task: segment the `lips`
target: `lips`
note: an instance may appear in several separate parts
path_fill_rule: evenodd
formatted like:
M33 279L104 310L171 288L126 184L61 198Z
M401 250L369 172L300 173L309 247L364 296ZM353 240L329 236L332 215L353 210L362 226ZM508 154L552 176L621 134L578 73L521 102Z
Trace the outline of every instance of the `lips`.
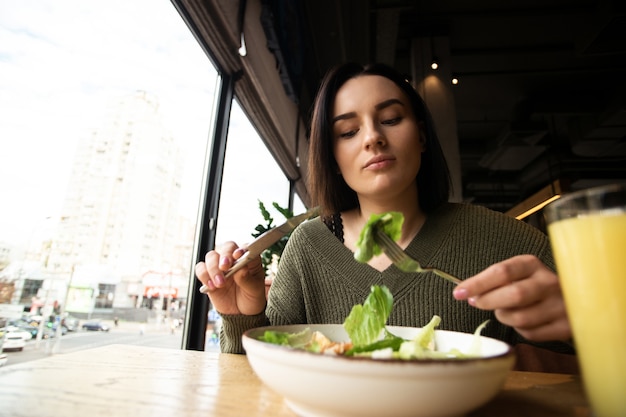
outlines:
M394 161L392 160L396 159L389 155L378 155L369 159L365 164L363 168L365 169L369 168L380 167L385 166L387 162Z

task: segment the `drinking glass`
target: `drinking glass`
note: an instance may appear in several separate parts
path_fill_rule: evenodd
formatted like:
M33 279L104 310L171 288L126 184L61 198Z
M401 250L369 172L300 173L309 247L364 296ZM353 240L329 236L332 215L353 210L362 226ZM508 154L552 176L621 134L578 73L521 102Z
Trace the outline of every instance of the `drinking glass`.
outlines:
M609 185L571 193L548 205L544 211L550 240L572 330L584 387L596 417L617 417L626 416L626 185Z

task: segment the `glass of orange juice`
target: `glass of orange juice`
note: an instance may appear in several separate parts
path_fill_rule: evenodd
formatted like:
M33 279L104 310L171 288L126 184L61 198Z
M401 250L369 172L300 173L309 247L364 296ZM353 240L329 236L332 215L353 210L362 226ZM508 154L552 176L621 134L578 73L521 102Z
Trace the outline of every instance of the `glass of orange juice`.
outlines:
M572 330L584 386L595 417L615 417L626 416L626 185L609 185L571 193L552 203L544 210L551 244Z

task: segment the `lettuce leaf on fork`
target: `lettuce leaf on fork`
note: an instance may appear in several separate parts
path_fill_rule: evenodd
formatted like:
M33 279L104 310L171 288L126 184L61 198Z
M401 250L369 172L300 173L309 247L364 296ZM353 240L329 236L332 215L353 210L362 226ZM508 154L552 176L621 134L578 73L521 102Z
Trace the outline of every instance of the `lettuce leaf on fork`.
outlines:
M401 233L404 217L402 213L398 212L388 212L384 213L371 215L367 222L361 231L356 244L357 248L353 257L359 262L366 263L374 256L382 254L382 248L376 243L373 235L376 227L382 227L384 232L392 239L396 241L401 237Z

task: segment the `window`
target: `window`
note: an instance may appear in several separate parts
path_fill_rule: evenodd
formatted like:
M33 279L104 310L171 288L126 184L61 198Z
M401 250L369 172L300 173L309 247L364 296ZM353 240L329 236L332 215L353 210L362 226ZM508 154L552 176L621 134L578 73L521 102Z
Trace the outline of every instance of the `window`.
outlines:
M19 302L25 305L30 305L34 297L37 297L38 293L42 286L43 280L24 279L22 283L22 288Z
M113 308L113 303L115 292L115 285L107 284L98 284L98 290L97 294L95 298L95 309L109 309Z
M218 225L216 235L216 244L231 240L240 244L249 242L253 239L252 235L257 225L264 222L263 217L259 209L259 201L264 203L269 212L276 215L275 224L282 224L283 216L271 207L274 202L287 209L289 201L289 182L275 161L236 101L234 101L231 112L231 120L227 143L224 173L218 218ZM295 198L294 205L294 212L304 211L304 207L300 199Z
M170 2L112 0L101 4L76 0L42 0L32 3L4 2L0 19L0 112L4 116L0 128L0 144L0 188L4 192L0 209L1 250L0 281L14 284L9 303L27 308L43 303L44 310L60 303L66 312L84 320L91 318L154 322L172 318L165 306L148 295L149 289L158 288L157 300L183 306L176 314L182 314L191 271L195 225L218 73Z
M178 323L184 318L187 293L193 273L192 257L203 172L207 163L215 91L219 83L219 74L170 2L112 0L101 4L76 0L41 0L33 2L7 2L0 15L0 110L4 120L0 125L0 145L0 188L4 194L0 212L0 282L12 292L1 302L53 312L56 305L77 318L147 323L160 327L166 320ZM261 218L257 203L288 205L289 183L235 101L231 116L216 240L248 241ZM166 325L169 347L181 347L181 332L172 338ZM294 212L305 210L296 197Z

